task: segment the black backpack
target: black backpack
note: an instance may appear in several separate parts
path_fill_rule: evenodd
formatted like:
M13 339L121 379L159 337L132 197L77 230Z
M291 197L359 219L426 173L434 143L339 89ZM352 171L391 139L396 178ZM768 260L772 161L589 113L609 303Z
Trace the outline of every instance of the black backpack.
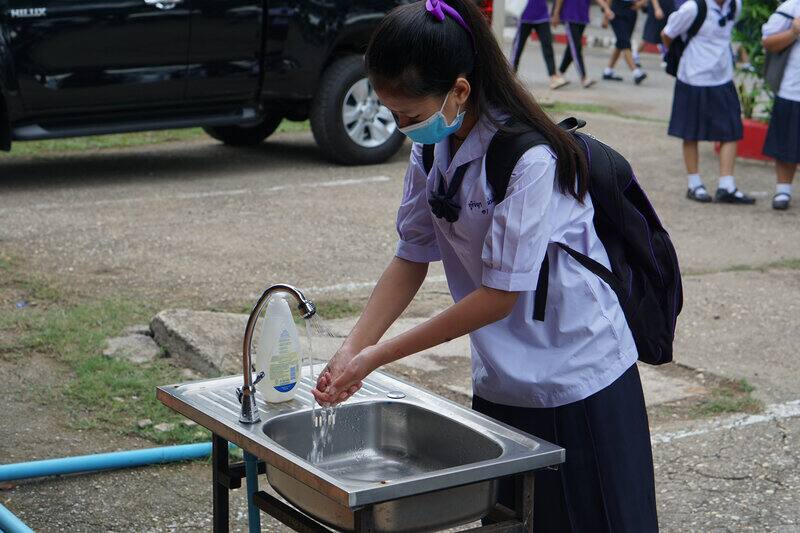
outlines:
M773 92L777 94L780 90L791 51L792 51L794 42L780 52L774 53L764 50L765 56L762 75L766 83ZM776 14L785 17L791 21L795 18L791 15L778 10Z
M698 12L692 24L687 32L685 40L682 36L677 36L670 45L664 59L666 63L665 69L666 73L676 78L680 60L691 39L697 34L704 23L706 18L708 9L705 0L694 0L698 6ZM735 19L736 1L734 0L730 6Z
M676 253L668 234L635 177L630 164L618 153L590 135L577 132L586 122L569 117L559 125L572 134L585 153L589 167L589 193L595 210L594 223L596 231L606 250L612 267L610 271L603 265L563 244L559 244L561 249L603 280L615 291L635 340L640 360L653 365L668 363L673 359L672 345L677 318L683 303L681 277ZM498 131L490 142L485 161L487 180L493 189L495 206L504 199L512 171L519 159L529 148L548 143L538 131L529 130L522 132ZM541 268L534 297L534 320L544 321L549 271L549 261L546 254ZM423 164L428 174L433 166L433 145L423 145Z

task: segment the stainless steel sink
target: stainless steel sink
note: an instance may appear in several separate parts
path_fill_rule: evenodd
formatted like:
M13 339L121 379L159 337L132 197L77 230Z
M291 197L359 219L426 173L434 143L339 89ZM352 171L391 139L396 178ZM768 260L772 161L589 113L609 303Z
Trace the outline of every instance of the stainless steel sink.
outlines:
M336 422L330 429L330 440L321 461L315 463L316 467L336 478L354 483L389 483L404 479L421 477L434 472L498 458L504 453L501 444L475 430L415 404L398 401L377 401L342 406L337 409ZM385 531L421 531L480 518L490 511L496 502L496 481L486 481L438 492L433 499L428 493L375 505L372 520L377 529ZM279 471L268 468L267 475L272 487L293 504L304 508L320 521L337 528L351 530L354 526L352 513ZM263 431L272 440L301 458L308 458L312 451L313 420L305 411L274 418L263 425ZM393 524L393 518L403 516L403 524Z
M257 396L256 400L263 423L245 424L239 422L239 405L233 388L241 385L241 376L158 387L160 401L265 461L269 484L290 503L308 515L336 529L353 530L355 510L368 510L375 531L390 532L430 531L468 522L485 515L495 505L497 480L502 477L531 471L564 462L563 449L497 422L471 410L378 371L372 374L355 396L337 408L335 424L321 461L310 461L314 432L310 378L303 379L296 399L282 404L266 404Z

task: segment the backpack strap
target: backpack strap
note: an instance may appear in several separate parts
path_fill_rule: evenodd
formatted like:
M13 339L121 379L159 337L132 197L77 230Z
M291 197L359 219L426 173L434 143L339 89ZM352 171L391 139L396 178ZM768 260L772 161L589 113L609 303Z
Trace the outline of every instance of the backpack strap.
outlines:
M698 7L698 12L692 24L687 32L687 37L685 42L688 46L689 41L698 33L704 23L707 16L707 12L708 8L705 0L695 0ZM736 0L733 0L732 10L735 19Z
M434 157L434 152L435 144L427 144L422 146L422 150L423 166L427 176L430 172L433 167Z
M505 198L511 175L518 161L526 151L538 145L547 144L545 137L539 132L535 130L515 131L496 131L487 150L485 161L485 168L487 180L493 191L495 206ZM546 252L541 266L537 283L534 299L533 320L544 321L549 279L549 258ZM585 122L571 116L558 124L561 128L571 133L584 126ZM512 128L515 124L510 121L506 124Z
M565 244L561 243L558 243L559 247L566 252L588 270L595 274L617 293L619 282L614 273L602 264L588 256L587 256L576 251Z
M511 176L516 165L521 156L531 148L547 143L545 137L536 130L527 130L519 132L498 130L495 134L488 147L485 159L485 169L487 180L493 191L495 205L499 204L505 197Z

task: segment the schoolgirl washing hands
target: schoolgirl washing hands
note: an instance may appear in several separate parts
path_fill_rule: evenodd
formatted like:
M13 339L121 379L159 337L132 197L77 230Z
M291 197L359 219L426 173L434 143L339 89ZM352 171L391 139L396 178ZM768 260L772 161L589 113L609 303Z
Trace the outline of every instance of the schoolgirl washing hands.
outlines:
M359 320L320 378L313 395L322 404L339 403L356 392L365 376L381 366L469 333L472 351L473 409L566 448L566 463L558 470L537 473L534 494L534 530L539 531L654 531L658 530L649 430L638 370L636 345L616 295L608 285L558 249L560 242L609 267L608 255L594 228L586 159L572 137L552 122L514 76L482 15L469 0L430 0L397 7L377 27L365 56L368 76L382 103L391 110L401 130L414 141L397 218L398 243L396 253L379 280ZM484 159L495 132L513 130L511 124L540 131L548 143L528 149L515 164L504 198L497 201L486 175ZM411 302L425 278L429 262L442 260L454 305L400 336L379 342L386 331ZM545 321L534 321L531 313L541 269L546 268L549 288ZM501 486L500 501L513 508L513 486ZM430 173L423 161L423 145L435 145Z

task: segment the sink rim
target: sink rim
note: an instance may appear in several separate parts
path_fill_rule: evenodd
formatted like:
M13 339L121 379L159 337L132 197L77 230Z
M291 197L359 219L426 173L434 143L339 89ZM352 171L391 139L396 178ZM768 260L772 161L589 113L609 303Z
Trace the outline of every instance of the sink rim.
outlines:
M285 414L307 411L310 417L311 406L304 407L296 400L282 404L266 405L259 399L261 422L249 425L238 422L238 404L233 389L241 384L241 376L230 376L157 387L157 398L164 404L340 504L349 508L353 508L418 494L540 469L562 463L566 452L560 447L511 427L398 378L376 371L367 378L362 389L377 391L350 398L346 403L351 404L380 400L414 404L429 410L435 405L436 412L463 424L498 442L503 450L498 458L440 470L387 483L354 482L334 477L276 443L261 430L264 424L272 419ZM393 400L386 397L386 392L399 390L407 394L403 400ZM304 376L301 389L304 393L315 384ZM213 401L206 396L214 396Z

